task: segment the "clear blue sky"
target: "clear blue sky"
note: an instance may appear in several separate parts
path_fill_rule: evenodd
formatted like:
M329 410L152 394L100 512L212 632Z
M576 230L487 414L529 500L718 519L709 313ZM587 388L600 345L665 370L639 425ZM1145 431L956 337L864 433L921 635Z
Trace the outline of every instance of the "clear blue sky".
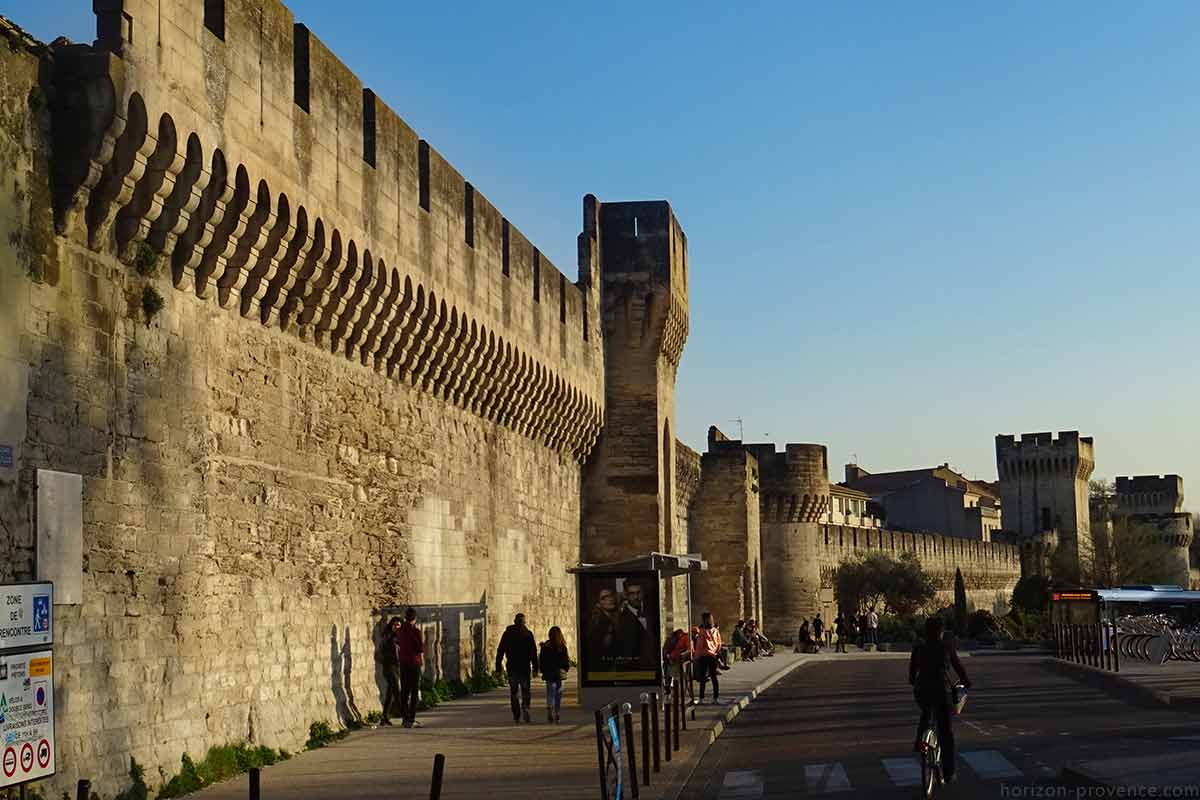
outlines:
M1099 475L1181 472L1200 493L1200 443L1196 427L1200 206L1200 3L952 3L941 7L862 4L734 3L337 3L297 0L289 5L304 22L567 273L574 276L581 199L669 198L690 239L691 335L679 375L677 431L697 449L714 421L736 436L739 415L748 439L827 442L834 479L853 452L869 470L951 463L974 476L995 477L993 437L999 432L1077 429L1096 438ZM7 0L3 11L41 38L92 39L91 0Z

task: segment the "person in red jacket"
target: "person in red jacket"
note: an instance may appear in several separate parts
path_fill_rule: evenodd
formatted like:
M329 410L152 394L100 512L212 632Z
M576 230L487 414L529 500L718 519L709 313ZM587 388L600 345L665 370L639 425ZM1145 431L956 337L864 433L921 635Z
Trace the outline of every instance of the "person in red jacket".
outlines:
M422 672L423 639L421 631L415 624L417 613L414 607L406 609L404 621L395 635L395 643L400 674L400 695L401 713L404 727L411 728L416 724L415 717Z

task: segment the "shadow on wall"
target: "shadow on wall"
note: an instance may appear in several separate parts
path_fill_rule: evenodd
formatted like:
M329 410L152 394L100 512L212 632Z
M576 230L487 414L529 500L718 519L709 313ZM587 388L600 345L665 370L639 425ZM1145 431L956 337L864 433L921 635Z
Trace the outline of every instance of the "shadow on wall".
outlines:
M336 624L331 627L330 641L331 689L335 702L337 718L342 725L362 722L362 716L356 707L352 687L352 672L353 668L350 630L349 626L344 626L344 643L339 646L338 626Z

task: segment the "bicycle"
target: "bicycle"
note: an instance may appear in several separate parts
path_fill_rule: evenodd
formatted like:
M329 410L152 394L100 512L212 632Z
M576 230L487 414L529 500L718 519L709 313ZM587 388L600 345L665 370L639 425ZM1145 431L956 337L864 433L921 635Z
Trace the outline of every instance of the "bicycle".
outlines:
M941 767L941 748L937 734L936 714L931 713L927 723L920 737L919 750L921 765L921 780L922 796L928 799L933 797L936 784L945 782ZM958 682L952 689L952 708L955 714L961 713L966 699L966 686Z

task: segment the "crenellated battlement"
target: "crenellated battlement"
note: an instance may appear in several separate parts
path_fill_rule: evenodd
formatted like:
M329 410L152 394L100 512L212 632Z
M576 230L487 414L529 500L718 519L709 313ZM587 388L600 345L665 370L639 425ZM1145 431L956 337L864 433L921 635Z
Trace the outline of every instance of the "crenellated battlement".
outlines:
M1115 478L1115 496L1118 513L1127 514L1171 514L1183 511L1184 493L1182 476L1172 474L1160 476L1141 476L1127 477L1123 476Z
M579 282L570 281L470 183L349 70L323 43L276 0L196 3L179 0L96 0L97 46L62 48L56 61L63 97L58 119L80 131L55 136L72 145L56 153L56 217L60 232L85 234L92 249L111 249L128 263L149 255L167 262L174 285L266 325L277 325L326 348L584 456L596 438L604 408L599 298L583 262ZM670 242L683 236L670 216Z
M1095 465L1094 442L1092 437L1080 437L1078 431L1062 431L1056 438L1049 432L1023 434L1019 439L1012 435L997 435L995 440L998 472L1001 479L1014 478L1022 474L1067 474L1085 480L1091 476Z

